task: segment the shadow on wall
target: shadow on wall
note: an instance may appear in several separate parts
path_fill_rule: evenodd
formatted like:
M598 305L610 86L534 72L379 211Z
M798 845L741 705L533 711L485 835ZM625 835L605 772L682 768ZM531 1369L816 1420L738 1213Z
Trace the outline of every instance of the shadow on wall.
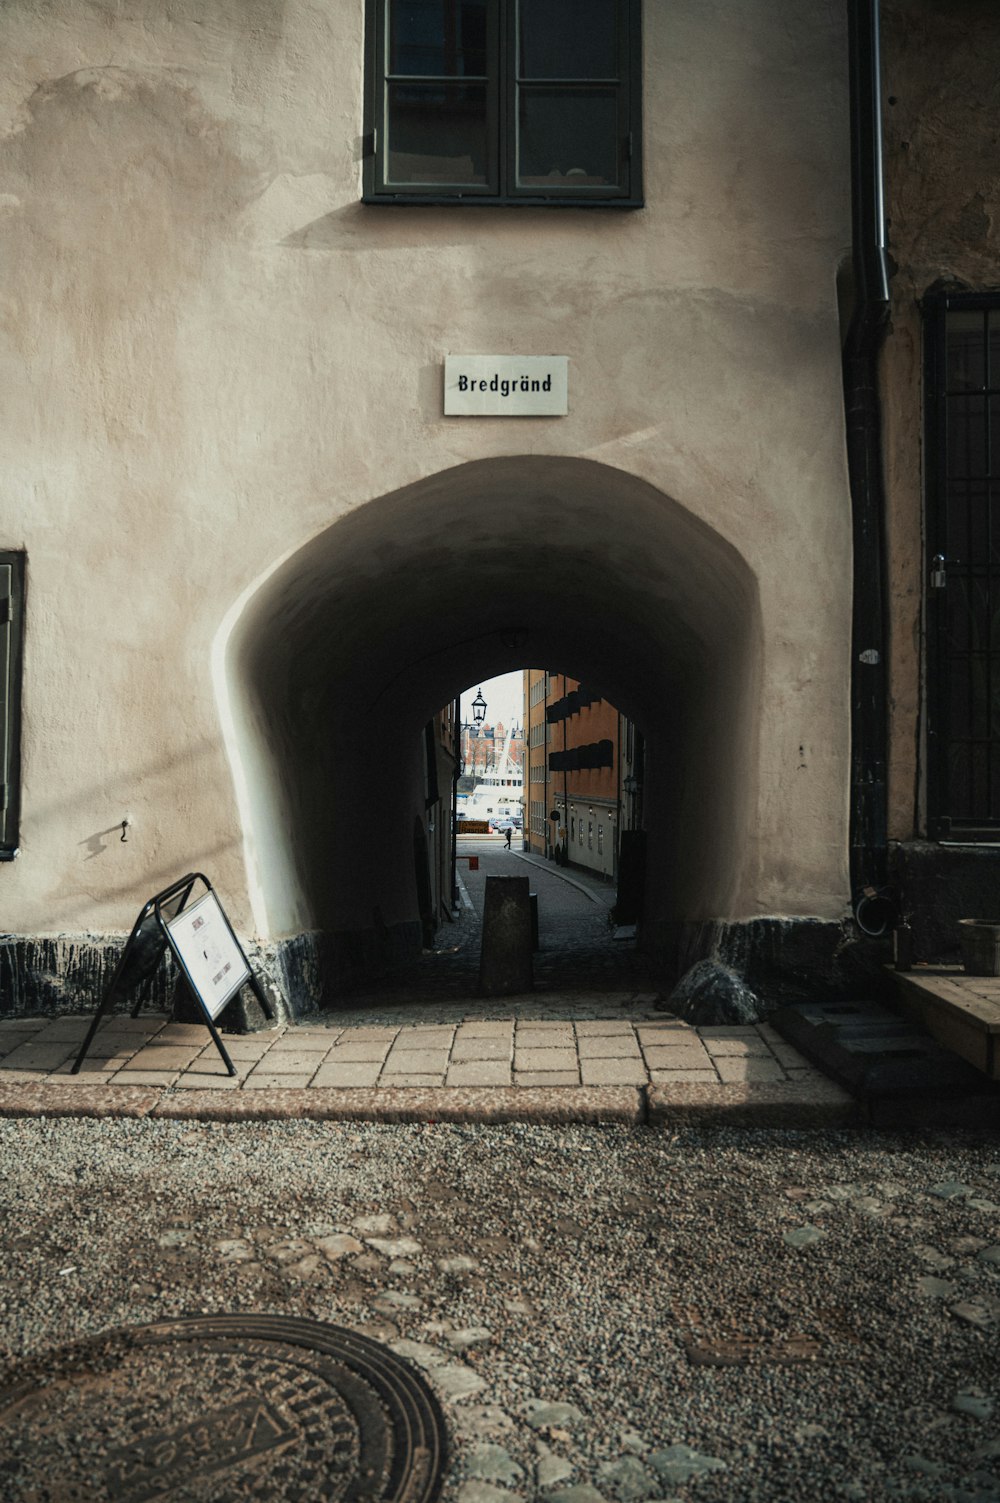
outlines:
M262 931L273 939L323 935L328 971L356 973L385 954L417 950L421 940L421 902L414 877L413 811L422 807L421 731L429 717L467 684L529 663L556 664L582 676L644 729L647 747L646 820L650 838L646 925L737 914L747 876L747 839L757 802L756 755L761 639L755 577L730 544L663 493L624 472L587 460L527 457L467 463L359 507L302 547L263 583L232 628L226 658L230 754L238 773ZM323 990L332 995L337 977L328 973Z

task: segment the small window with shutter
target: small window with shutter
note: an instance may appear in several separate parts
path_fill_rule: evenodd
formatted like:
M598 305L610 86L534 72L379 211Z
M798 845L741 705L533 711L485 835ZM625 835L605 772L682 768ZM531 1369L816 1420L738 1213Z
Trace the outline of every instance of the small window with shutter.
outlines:
M23 638L24 555L20 553L0 552L0 860L11 860L17 852L19 819L21 647Z

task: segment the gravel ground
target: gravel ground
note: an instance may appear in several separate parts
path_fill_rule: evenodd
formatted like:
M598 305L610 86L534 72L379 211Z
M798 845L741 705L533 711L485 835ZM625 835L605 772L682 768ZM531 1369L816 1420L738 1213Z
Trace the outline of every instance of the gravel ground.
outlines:
M648 1129L284 1123L196 1124L160 1121L38 1119L0 1122L0 1223L4 1248L0 1317L9 1381L19 1364L82 1336L187 1313L262 1312L307 1316L349 1326L391 1344L424 1370L446 1408L453 1444L443 1503L505 1503L543 1497L559 1503L845 1499L1000 1500L1000 1140L950 1133L921 1136L715 1131L671 1136Z

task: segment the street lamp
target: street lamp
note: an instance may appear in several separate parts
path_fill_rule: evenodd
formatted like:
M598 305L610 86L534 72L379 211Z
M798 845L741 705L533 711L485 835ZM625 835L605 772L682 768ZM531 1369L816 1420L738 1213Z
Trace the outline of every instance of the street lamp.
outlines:
M631 771L622 780L622 790L629 800L629 812L626 827L630 829L638 828L638 820L639 798L641 787L640 779Z
M487 702L484 698L481 685L472 704L473 719L477 730L477 743L481 743L483 734L483 725L485 718L487 706ZM478 774L479 768L479 761L478 750L473 755L473 771Z

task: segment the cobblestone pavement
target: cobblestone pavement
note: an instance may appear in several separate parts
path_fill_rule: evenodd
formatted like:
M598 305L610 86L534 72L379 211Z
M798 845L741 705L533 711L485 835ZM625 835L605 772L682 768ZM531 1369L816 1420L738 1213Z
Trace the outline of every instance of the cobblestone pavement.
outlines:
M187 1093L424 1088L453 1092L473 1087L540 1088L823 1084L824 1078L768 1026L696 1028L655 1010L652 997L590 995L547 1004L531 998L496 1003L440 1004L429 1010L387 1006L338 1014L321 1023L285 1026L223 1039L238 1074L231 1078L204 1025L172 1023L162 1014L110 1018L102 1024L78 1075L69 1073L90 1022L89 1016L0 1020L0 1107L30 1089L44 1103L46 1088L143 1087Z
M420 1369L441 1399L452 1441L442 1503L803 1503L821 1500L999 1503L1000 1393L996 1356L1000 1314L1000 1154L996 1135L684 1131L579 1126L38 1120L0 1123L0 1324L4 1333L0 1388L32 1371L44 1384L64 1344L118 1328L185 1315L265 1312L315 1318L366 1333ZM26 1503L0 1448L0 1499ZM214 1498L211 1479L184 1497Z

